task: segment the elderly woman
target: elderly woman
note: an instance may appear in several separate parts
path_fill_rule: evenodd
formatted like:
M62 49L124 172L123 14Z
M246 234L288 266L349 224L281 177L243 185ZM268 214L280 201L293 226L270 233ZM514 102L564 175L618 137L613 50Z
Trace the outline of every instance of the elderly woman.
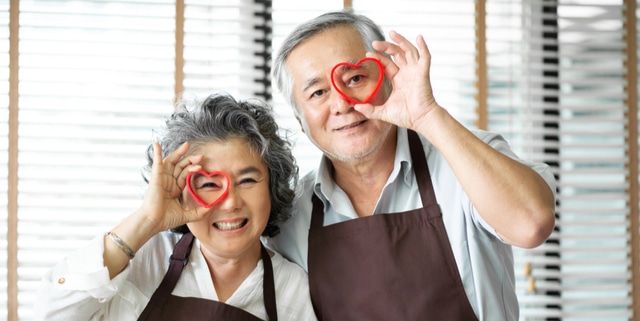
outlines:
M190 107L184 99L179 103L177 110L167 121L162 137L148 148L147 158L149 162L145 177L148 187L141 206L108 232L63 260L44 276L35 308L36 320L50 320L316 320L310 300L307 275L301 268L261 245L261 236L272 237L280 231L278 225L289 216L298 171L288 142L281 138L270 108L256 101L238 101L225 94L218 94Z

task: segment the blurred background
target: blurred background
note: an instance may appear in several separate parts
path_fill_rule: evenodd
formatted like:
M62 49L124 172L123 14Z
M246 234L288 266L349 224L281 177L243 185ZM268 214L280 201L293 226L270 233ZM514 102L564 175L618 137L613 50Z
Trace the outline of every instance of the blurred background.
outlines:
M352 0L348 1L240 0L0 0L0 320L32 321L32 305L42 274L61 258L107 230L139 206L145 188L141 174L146 148L154 138L152 132L173 109L174 98L180 94L204 96L221 90L242 98L258 98L272 103L284 132L295 144L295 152L302 175L317 166L321 153L304 137L280 93L273 90L269 76L271 55L292 27L323 12L349 7L376 20L386 33L394 29L412 40L423 34L433 55L431 75L436 99L466 126L501 132L521 158L551 164L558 181L557 227L546 244L531 250L513 249L522 320L640 320L640 255L638 217L638 0Z

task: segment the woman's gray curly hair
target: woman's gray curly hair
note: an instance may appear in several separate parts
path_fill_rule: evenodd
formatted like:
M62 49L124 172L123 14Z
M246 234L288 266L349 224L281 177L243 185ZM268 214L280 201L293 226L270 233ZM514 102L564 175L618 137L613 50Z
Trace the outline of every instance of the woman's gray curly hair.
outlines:
M274 118L272 108L265 103L257 99L247 100L237 100L228 94L223 93L209 95L204 101L193 103L191 99L181 98L176 105L176 110L170 117L165 120L165 126L157 139L161 146L164 158L185 142L189 142L191 150L212 141L223 141L234 138L240 138L246 141L254 152L258 153L269 170L269 186L271 201L271 213L266 227L262 235L272 237L279 233L279 224L285 221L290 215L295 194L295 188L298 178L298 167L291 151L291 143L280 135L278 126ZM153 158L153 146L149 145L146 155L147 163L144 169L144 179L148 184ZM174 231L185 233L188 229L186 225L174 228Z

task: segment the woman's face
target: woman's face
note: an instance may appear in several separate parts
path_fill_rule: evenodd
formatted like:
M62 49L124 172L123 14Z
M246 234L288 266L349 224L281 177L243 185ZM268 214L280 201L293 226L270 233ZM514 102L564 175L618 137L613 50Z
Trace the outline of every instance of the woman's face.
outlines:
M239 258L248 253L259 253L259 241L269 219L271 207L269 184L269 174L267 166L260 158L259 154L252 152L247 143L241 139L236 138L221 142L210 142L196 148L191 154L200 154L204 156L200 164L203 170L209 173L216 171L224 171L230 178L228 195L218 203L207 209L201 208L208 211L202 220L188 223L188 227L194 235L201 243L201 250L205 256L210 255L228 258ZM210 188L219 188L215 182L202 176L194 175L192 179L192 187L195 192L205 194ZM183 192L183 205L187 208L193 208L201 206L185 188Z

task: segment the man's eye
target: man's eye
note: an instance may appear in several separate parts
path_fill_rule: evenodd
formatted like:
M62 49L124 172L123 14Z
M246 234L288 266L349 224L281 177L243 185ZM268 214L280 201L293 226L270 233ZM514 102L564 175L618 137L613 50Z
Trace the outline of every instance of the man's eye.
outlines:
M358 75L351 77L348 82L347 85L352 86L356 85L363 81L364 79L365 78L361 75Z
M314 91L311 95L311 98L315 97L319 97L323 95L326 92L323 90L318 90Z

